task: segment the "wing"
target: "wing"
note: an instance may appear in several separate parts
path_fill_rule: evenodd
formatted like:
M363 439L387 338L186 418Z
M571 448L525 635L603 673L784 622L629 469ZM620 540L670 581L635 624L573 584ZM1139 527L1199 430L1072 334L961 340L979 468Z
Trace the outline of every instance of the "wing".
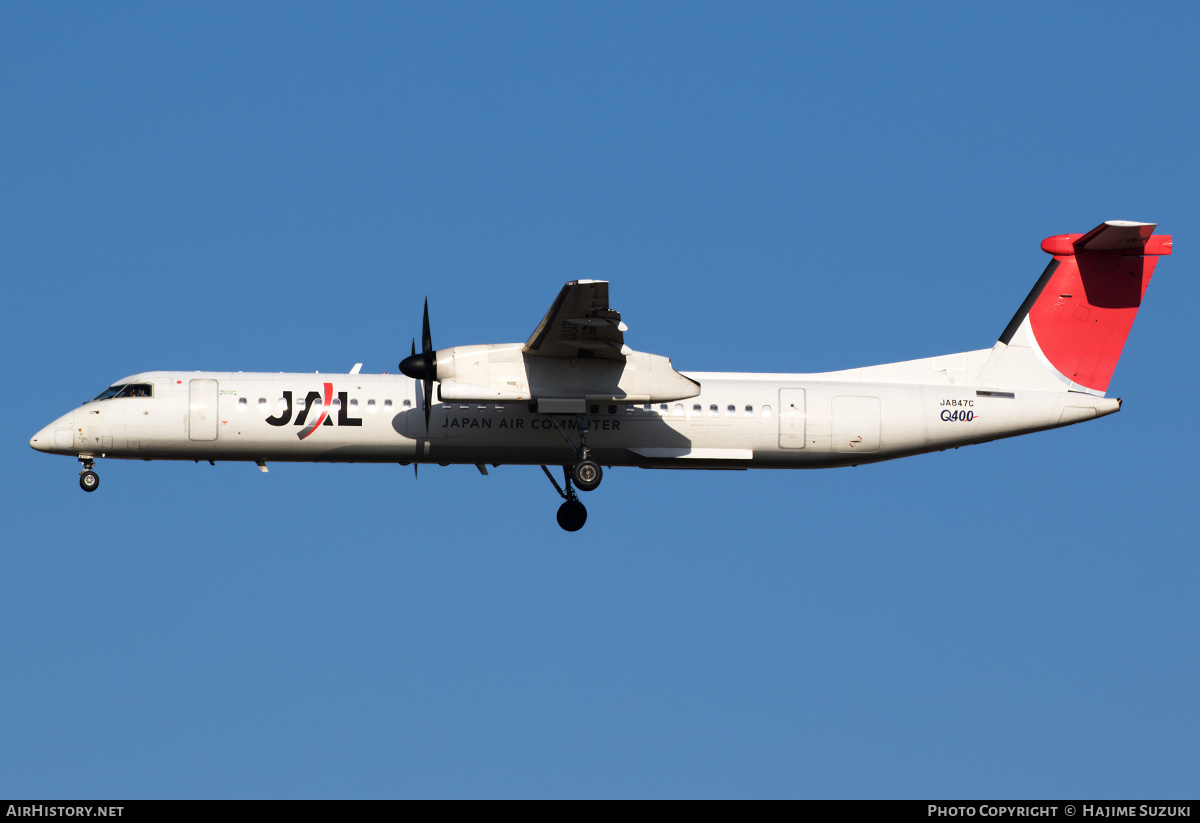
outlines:
M573 359L592 357L623 361L630 350L624 345L623 332L628 329L621 321L619 312L608 308L608 281L579 280L565 284L553 304L524 347L524 353L540 357Z

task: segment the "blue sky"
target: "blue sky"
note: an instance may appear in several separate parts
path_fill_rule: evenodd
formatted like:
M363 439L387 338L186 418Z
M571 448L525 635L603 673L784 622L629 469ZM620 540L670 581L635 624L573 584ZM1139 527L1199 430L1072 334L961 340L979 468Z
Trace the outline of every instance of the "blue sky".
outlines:
M0 797L656 796L943 797L1196 797L1200 755L1196 439L1191 433L1196 285L1188 236L1197 216L1197 11L1189 4L935 4L886 10L875 4L355 4L7 5L0 9L0 254L5 376L23 400L5 407L0 661ZM26 441L39 428L128 373L156 369L395 372L429 298L435 346L525 340L565 280L607 278L631 345L689 370L820 371L991 346L1045 265L1042 237L1088 230L1106 219L1157 221L1179 250L1161 261L1109 392L1126 400L1122 413L1083 426L871 467L814 472L608 472L582 533L567 535L553 521L558 498L536 467L443 467L279 465L263 476L251 465L100 462L101 491L81 493L74 461L32 452Z

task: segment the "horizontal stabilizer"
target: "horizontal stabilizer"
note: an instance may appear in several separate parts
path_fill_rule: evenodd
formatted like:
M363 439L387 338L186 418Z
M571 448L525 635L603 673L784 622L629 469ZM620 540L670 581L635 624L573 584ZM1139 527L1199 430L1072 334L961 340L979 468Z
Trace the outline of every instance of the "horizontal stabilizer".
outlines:
M1046 238L1042 244L1042 249L1049 254L1056 256L1068 256L1092 253L1100 254L1169 255L1172 249L1171 237L1166 235L1152 235L1156 224L1125 221L1107 221L1086 234L1059 235Z

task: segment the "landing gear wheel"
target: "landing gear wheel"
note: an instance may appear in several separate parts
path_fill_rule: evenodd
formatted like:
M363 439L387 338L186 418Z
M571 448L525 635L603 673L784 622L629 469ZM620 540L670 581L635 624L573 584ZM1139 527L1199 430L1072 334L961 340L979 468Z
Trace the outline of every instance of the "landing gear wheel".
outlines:
M98 488L99 482L98 474L90 470L86 470L80 473L80 487L86 492L93 492Z
M590 459L585 459L575 465L572 472L574 484L581 491L592 491L600 485L602 478L602 470L599 464Z
M586 521L587 513L585 506L577 500L568 500L561 505L557 513L557 519L559 524L564 530L572 532L577 531L582 528Z

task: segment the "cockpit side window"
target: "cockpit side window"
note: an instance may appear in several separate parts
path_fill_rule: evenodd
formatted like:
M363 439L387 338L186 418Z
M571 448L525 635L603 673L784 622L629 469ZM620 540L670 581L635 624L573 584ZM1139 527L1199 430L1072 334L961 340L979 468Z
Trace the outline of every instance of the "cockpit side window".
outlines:
M98 401L113 398L146 397L148 398L153 396L153 384L138 384L127 384L115 385L110 387L93 399Z
M151 384L126 384L117 396L122 398L137 397L143 397L148 398L153 396L153 388Z

